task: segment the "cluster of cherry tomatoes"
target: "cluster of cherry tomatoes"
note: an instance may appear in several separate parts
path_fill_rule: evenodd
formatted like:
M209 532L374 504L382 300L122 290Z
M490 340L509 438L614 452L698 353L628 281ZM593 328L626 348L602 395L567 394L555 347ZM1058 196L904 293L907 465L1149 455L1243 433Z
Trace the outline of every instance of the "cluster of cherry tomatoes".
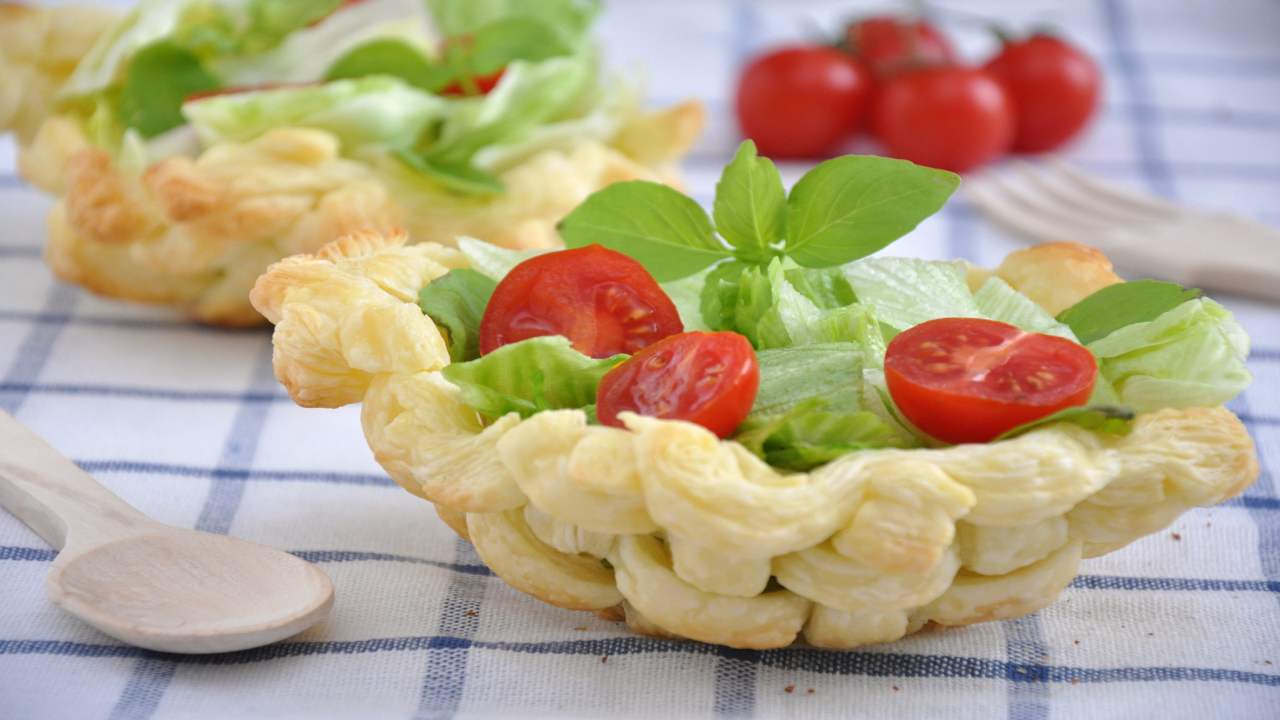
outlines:
M924 165L963 172L1010 152L1043 152L1057 148L1079 133L1094 113L1100 94L1100 73L1094 61L1078 48L1055 36L1037 33L1021 40L1004 40L1002 49L981 67L962 64L949 40L927 21L894 17L873 17L850 24L842 41L833 46L801 45L773 50L754 59L742 72L737 95L737 115L744 135L754 140L762 154L778 158L822 158L838 153L842 145L864 128L878 138L889 154Z

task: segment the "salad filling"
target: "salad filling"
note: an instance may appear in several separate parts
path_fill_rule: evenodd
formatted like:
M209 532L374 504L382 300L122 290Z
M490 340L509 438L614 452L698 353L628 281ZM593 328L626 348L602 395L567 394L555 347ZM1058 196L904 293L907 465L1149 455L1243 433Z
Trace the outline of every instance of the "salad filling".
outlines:
M293 126L325 130L340 138L344 156L380 167L385 174L457 194L479 196L503 193L500 174L534 153L592 139L608 141L638 108L637 91L618 79L600 79L598 55L588 32L601 6L592 0L474 2L462 0L146 0L98 42L70 76L59 95L63 112L75 118L92 144L110 152L118 164L140 171L162 158L178 155L194 156L218 142L247 142L276 127Z
M857 450L999 441L1052 422L1071 423L1099 433L1127 435L1136 415L1164 408L1221 406L1248 385L1248 336L1225 308L1193 290L1149 279L1109 284L1055 316L998 276L985 277L961 263L872 256L943 206L960 181L954 174L887 158L848 156L818 164L787 193L776 168L747 141L722 175L711 215L671 187L640 181L620 183L595 193L560 223L560 233L570 250L547 253L509 251L464 239L458 244L472 268L453 270L421 290L420 307L446 335L451 361L442 375L462 390L462 399L488 422L514 411L526 417L545 410L579 408L594 422L619 426L619 412L689 421L736 441L777 469L805 471ZM498 336L492 328L519 329ZM613 265L627 272L603 273Z

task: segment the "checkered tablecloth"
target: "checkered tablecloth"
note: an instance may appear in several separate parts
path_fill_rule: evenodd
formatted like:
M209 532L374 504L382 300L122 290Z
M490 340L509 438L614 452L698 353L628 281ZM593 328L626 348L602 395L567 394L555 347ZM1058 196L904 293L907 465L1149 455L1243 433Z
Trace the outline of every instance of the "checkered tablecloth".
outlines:
M0 403L130 502L161 521L271 543L320 564L337 586L336 606L328 623L274 646L225 656L173 657L125 647L56 610L44 599L42 583L54 554L27 528L0 511L0 718L406 718L562 716L584 717L1077 718L1280 718L1280 503L1273 469L1280 467L1280 307L1224 298L1253 336L1253 387L1233 404L1257 440L1264 473L1240 500L1183 515L1172 527L1105 558L1089 561L1058 603L1029 618L919 636L853 653L798 649L752 652L634 637L620 625L547 607L508 588L438 521L429 505L396 488L374 463L360 433L357 410L296 409L271 378L269 333L197 328L164 311L112 303L54 281L40 259L48 200L14 177L11 146L0 146ZM938 3L1021 23L1044 20L1064 28L1104 63L1106 107L1071 157L1088 168L1188 203L1234 209L1280 225L1280 4L1271 0L1116 0ZM856 2L755 2L728 0L611 0L601 28L611 61L645 68L655 102L702 96L712 110L712 125L687 167L690 187L703 203L736 142L728 97L738 63L755 49L804 35L856 10ZM995 232L959 199L892 251L994 264L1017 243ZM952 25L965 52L977 58L990 44L977 27ZM789 183L804 169L787 167Z

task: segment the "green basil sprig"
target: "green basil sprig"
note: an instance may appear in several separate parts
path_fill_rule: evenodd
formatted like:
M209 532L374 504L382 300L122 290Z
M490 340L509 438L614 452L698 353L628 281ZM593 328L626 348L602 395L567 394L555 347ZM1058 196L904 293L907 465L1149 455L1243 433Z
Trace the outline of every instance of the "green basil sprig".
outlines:
M665 185L642 181L621 183L594 194L563 220L559 232L569 248L599 244L635 257L660 281L674 280L730 258L752 265L767 265L773 258L786 257L801 266L816 268L839 266L880 250L938 211L959 185L959 177L953 173L919 166L906 161L872 156L846 156L821 163L799 180L787 196L777 169L767 158L760 158L752 141L745 141L720 179L714 204L714 222L692 199Z

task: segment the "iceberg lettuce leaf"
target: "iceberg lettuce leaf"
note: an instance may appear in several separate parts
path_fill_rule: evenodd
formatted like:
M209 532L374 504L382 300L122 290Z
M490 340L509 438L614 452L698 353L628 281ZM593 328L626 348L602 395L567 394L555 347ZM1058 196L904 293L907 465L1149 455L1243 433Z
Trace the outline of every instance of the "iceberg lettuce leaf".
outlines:
M447 365L442 371L443 376L462 390L462 399L469 406L486 417L497 418L514 411L525 417L543 410L585 407L594 404L598 384L605 373L628 358L625 354L603 359L591 358L573 349L568 339L561 336L542 336L503 346L475 360Z

